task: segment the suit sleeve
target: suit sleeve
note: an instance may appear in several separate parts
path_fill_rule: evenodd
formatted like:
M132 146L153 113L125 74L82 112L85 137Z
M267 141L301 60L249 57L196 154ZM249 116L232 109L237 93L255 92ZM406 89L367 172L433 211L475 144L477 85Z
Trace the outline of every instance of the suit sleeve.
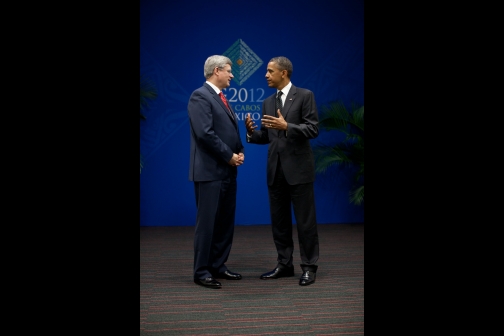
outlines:
M262 145L269 144L269 137L268 130L259 122L259 124L260 128L255 130L250 137L247 132L246 135L246 139L247 143L261 144ZM268 100L264 100L262 103L262 114L261 119L264 114L266 102Z
M319 133L318 122L319 124L318 112L313 92L307 90L303 97L303 100L301 110L301 120L300 124L288 123L287 137L292 138L296 138L303 137L309 139L313 139L317 137Z
M196 91L191 96L188 105L188 112L191 125L196 139L199 145L223 160L227 163L233 157L233 152L216 134L213 128L212 104L200 93Z

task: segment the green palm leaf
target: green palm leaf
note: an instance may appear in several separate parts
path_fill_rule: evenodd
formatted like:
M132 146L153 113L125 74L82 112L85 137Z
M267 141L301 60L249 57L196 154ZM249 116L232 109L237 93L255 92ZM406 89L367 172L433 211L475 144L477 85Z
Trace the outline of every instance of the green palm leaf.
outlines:
M154 100L157 96L158 95L157 90L152 81L147 78L143 76L141 76L140 81L140 116L142 119L146 119L142 112L149 106L149 102L150 100Z
M359 205L363 202L364 198L364 185L360 186L350 192L350 201L355 204L358 205Z
M314 151L316 173L325 173L331 166L340 166L346 168L357 168L354 177L355 186L350 192L349 199L351 203L358 205L362 203L364 198L364 184L363 180L364 174L364 106L359 106L353 103L350 113L346 108L342 102L334 102L322 107L319 116L319 125L321 130L327 132L339 132L345 134L345 140L333 145L321 144L314 144Z

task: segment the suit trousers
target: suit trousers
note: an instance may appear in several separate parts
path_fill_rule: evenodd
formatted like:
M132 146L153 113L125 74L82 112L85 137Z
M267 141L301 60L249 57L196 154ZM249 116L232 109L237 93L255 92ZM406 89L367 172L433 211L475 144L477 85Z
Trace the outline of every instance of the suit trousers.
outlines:
M293 209L297 225L299 247L303 270L317 271L316 263L319 257L319 245L315 206L314 192L313 183L309 183L296 185L289 185L285 179L279 157L277 167L273 184L268 187L273 238L278 255L277 259L278 263L286 266L291 267L293 263L293 255L294 245L292 236L293 232L292 214Z
M194 279L203 279L212 276L216 273L224 273L227 269L225 263L228 259L231 249L234 232L236 201L237 185L235 176L223 180L202 182L194 182L197 210L194 240Z

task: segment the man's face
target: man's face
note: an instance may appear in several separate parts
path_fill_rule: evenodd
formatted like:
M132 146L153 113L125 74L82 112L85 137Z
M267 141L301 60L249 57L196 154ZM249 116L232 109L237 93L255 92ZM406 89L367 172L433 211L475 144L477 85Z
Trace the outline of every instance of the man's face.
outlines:
M283 82L286 75L286 70L280 71L277 67L276 63L272 62L269 62L267 66L267 71L265 77L267 81L269 87L274 88L278 88ZM281 77L283 76L284 78Z
M230 86L231 81L234 77L231 71L231 66L228 64L226 64L223 69L217 68L217 72L219 77L219 82L221 85L220 89L226 88Z

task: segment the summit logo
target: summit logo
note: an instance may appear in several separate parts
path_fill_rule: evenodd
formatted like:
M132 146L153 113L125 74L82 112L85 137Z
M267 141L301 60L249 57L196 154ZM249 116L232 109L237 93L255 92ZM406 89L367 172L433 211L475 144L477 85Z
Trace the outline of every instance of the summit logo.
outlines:
M234 76L233 80L241 86L263 63L263 62L248 46L242 39L238 39L234 44L223 53L223 55L229 57L235 66L233 67L232 71Z

